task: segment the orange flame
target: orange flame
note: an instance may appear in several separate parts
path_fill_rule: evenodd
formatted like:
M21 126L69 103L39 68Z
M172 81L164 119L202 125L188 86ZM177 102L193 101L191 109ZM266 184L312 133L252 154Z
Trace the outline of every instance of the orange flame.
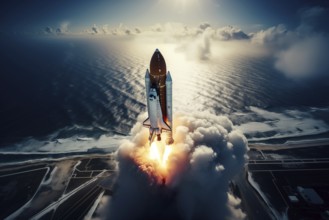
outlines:
M153 142L151 145L149 152L149 156L151 160L156 161L160 167L166 169L167 167L167 165L168 159L172 151L172 150L171 146L166 145L162 151L161 150L161 146L158 146L157 142Z
M174 151L172 146L165 145L161 142L152 142L151 146L135 148L135 150L132 156L135 162L136 162L140 169L147 173L150 178L154 180L158 184L166 184L168 179L170 166L170 157Z

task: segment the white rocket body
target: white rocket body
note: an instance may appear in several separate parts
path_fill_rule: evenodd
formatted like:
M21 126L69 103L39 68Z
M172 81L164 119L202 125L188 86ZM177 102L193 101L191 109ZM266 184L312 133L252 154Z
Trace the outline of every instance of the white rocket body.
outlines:
M166 143L169 145L173 144L174 141L172 135L172 126L173 124L172 119L173 121L172 112L172 80L170 72L168 70L166 78L166 100L167 114L167 118L168 124L171 129L170 132L167 133L167 136Z

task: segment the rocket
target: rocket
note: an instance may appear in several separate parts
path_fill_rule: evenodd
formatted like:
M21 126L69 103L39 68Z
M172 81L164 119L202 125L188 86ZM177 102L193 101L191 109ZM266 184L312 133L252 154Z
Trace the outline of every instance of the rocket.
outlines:
M148 118L143 122L143 126L149 128L149 143L151 144L154 140L155 136L157 136L157 141L161 141L161 135L164 130L167 133L166 144L169 145L173 144L174 142L172 135L172 79L169 71L167 72L166 68L166 64L164 59L162 55L157 48L151 59L150 66L150 72L147 68L145 78L146 97L147 101Z

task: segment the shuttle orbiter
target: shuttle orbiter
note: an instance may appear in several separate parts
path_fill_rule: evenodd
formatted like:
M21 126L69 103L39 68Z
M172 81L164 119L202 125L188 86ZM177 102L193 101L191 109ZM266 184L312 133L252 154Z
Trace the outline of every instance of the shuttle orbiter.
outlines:
M145 76L145 82L147 102L148 117L143 123L144 126L149 128L150 133L149 137L150 145L157 134L157 140L161 142L161 135L163 130L167 133L166 144L169 145L173 144L174 141L172 135L172 79L169 71L166 71L166 64L164 59L162 55L157 48L151 59L150 66L150 70L151 71L147 70Z

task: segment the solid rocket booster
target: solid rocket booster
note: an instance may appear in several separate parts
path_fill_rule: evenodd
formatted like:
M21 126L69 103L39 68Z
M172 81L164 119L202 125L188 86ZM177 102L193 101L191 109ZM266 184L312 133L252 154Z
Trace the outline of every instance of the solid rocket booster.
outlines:
M169 71L166 71L166 64L164 59L162 55L157 48L151 59L150 66L150 71L146 70L145 78L145 82L147 102L148 117L143 123L144 126L149 128L150 133L149 140L151 145L156 135L159 142L161 138L162 131L166 131L167 135L166 142L167 145L171 145L174 141L172 135L172 79Z

